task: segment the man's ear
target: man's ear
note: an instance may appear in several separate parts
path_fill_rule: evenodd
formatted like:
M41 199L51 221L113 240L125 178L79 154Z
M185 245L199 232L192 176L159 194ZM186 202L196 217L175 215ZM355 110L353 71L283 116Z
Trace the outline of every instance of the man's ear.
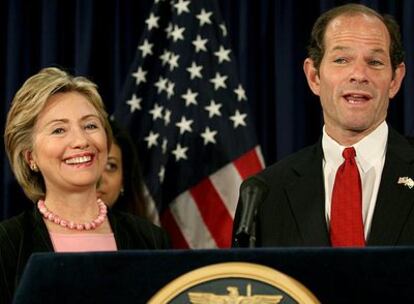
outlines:
M309 58L306 58L304 62L303 67L304 72L307 79L308 84L310 88L314 94L319 96L320 94L320 80L318 70L315 68L313 60Z
M393 79L392 80L390 86L389 93L389 97L390 99L394 97L398 92L401 86L403 79L405 75L406 70L405 65L404 63L400 63L395 70Z

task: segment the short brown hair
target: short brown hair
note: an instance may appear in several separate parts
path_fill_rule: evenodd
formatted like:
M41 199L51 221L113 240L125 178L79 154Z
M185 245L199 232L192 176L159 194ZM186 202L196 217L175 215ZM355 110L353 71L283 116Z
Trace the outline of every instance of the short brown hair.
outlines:
M97 90L97 85L84 77L75 77L58 68L51 67L43 69L38 73L29 78L18 91L13 99L7 118L4 136L5 147L12 170L28 198L35 202L45 196L45 184L42 176L39 172L35 172L30 169L25 157L25 151L32 150L33 144L33 129L39 115L47 103L50 97L55 94L75 91L85 96L97 111L106 133L107 141L109 150L111 144L112 132L108 120L108 116L103 103L102 99Z
M404 62L404 53L399 25L391 15L382 15L369 7L359 4L347 4L342 6L336 7L322 14L316 21L312 29L309 45L307 46L308 55L314 63L314 66L318 71L325 52L324 39L327 26L335 18L342 15L350 15L350 16L362 14L376 17L382 21L386 27L390 36L390 57L393 70L394 71L400 63Z

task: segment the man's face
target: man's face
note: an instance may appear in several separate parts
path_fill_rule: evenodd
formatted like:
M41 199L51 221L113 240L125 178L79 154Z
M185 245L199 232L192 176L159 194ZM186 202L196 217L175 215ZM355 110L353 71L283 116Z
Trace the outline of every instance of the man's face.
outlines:
M305 62L304 69L313 92L320 97L326 130L329 135L342 144L347 144L343 138L354 137L358 140L373 131L379 124L385 120L390 99L397 93L405 73L404 63L397 67L394 79L389 51L390 47L390 38L386 27L377 17L361 15L349 16L343 15L336 18L329 23L326 30L324 39L325 51L318 74L313 66L313 62L308 58Z

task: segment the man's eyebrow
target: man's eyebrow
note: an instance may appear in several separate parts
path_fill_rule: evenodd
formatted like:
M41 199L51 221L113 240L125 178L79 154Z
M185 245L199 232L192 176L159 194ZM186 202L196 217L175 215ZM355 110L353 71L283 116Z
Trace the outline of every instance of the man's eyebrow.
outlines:
M339 45L334 47L330 50L333 51L344 51L352 49L350 47L342 46ZM376 49L372 49L370 52L375 54L378 53L382 54L386 54L386 51L382 48L374 48Z
M340 46L336 46L331 50L333 51L340 50L338 51L349 50L352 48L343 46L338 45Z
M377 48L372 50L371 49L371 53L375 53L386 54L386 51L382 48Z

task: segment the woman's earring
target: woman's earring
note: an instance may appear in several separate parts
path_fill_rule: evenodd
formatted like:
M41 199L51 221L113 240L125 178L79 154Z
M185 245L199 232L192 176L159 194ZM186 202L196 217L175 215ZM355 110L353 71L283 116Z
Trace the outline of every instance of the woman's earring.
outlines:
M123 196L124 194L124 189L122 186L120 190L120 195Z
M37 166L33 161L30 165L30 169L35 172L38 172L39 170Z

